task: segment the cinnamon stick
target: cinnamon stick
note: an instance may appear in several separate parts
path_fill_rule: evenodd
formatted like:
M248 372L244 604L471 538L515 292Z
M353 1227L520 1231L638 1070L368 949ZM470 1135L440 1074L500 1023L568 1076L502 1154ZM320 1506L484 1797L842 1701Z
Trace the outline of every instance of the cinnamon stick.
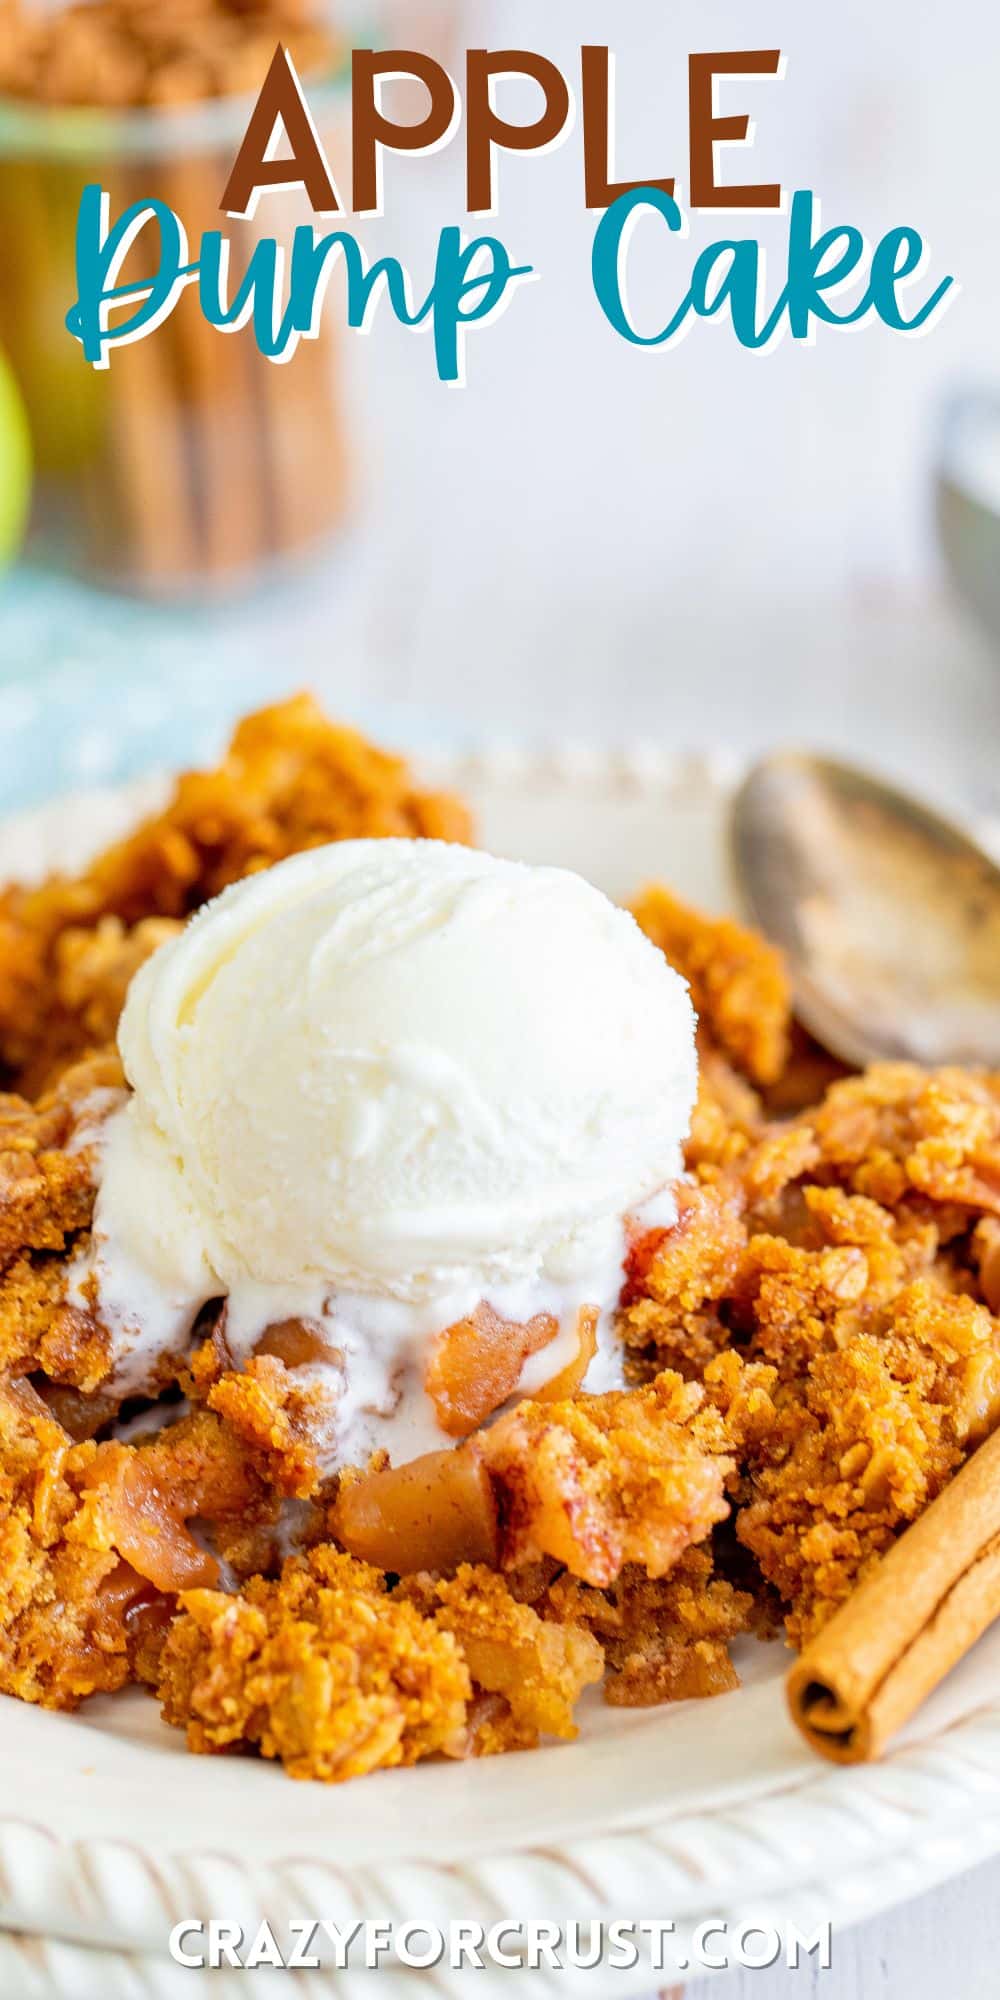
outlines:
M837 1763L872 1761L1000 1613L1000 1435L997 1431L979 1449L937 1499L904 1534L805 1650L789 1673L786 1686L791 1716L813 1749Z
M181 417L173 345L152 339L136 342L118 351L108 372L109 444L105 468L114 518L120 525L106 553L106 566L111 574L146 591L169 593L198 574L201 538L195 507L191 456ZM108 176L114 213L149 194L141 163L123 166L118 174ZM122 270L123 283L133 274L131 258ZM144 274L140 255L133 276L139 282Z
M231 583L242 572L248 571L266 555L265 467L247 372L247 333L228 339L207 324L194 290L190 290L157 337L168 339L173 351L177 382L176 420L187 436L192 460L193 498L199 530L198 570L203 577ZM225 158L202 155L174 159L161 165L158 192L186 223L190 242L197 244L204 230L216 226L219 176L226 172Z

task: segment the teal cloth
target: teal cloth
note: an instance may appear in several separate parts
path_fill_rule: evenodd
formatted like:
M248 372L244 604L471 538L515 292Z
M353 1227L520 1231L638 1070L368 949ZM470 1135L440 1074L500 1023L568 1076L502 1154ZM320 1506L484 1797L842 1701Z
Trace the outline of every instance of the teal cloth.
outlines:
M59 793L115 784L147 770L197 764L214 758L234 720L252 707L305 687L312 687L332 711L407 750L434 734L425 720L374 701L361 709L339 697L336 682L340 612L339 558L320 571L259 589L220 607L165 607L99 593L80 583L23 565L0 579L0 814Z

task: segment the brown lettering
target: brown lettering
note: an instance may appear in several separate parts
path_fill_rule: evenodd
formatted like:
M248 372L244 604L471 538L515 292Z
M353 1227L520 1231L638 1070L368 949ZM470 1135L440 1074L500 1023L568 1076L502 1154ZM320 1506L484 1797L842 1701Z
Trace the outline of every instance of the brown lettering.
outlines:
M493 212L494 205L493 145L514 152L540 151L553 144L565 129L570 116L571 100L568 86L560 70L549 60L528 50L490 51L475 48L467 53L467 206L470 212ZM490 87L492 79L508 74L524 75L537 83L544 94L544 107L539 118L529 125L515 126L500 117L493 106Z
M776 75L780 67L780 50L691 54L689 58L690 178L690 201L692 209L779 209L783 190L776 184L725 186L716 183L714 151L715 141L747 142L750 123L748 115L717 117L714 110L714 78L718 75Z
M355 48L352 61L353 124L353 200L356 213L378 213L381 206L380 146L398 152L427 152L448 136L456 108L456 89L446 70L426 55L413 51L391 50L379 53ZM400 125L384 116L378 103L378 81L401 75L413 77L425 86L430 102L426 117L417 123Z
M279 44L259 95L219 207L226 213L243 218L252 215L260 192L303 185L316 213L338 212L340 204L328 165L288 50ZM268 159L267 151L279 121L291 146L291 157Z
M673 177L619 182L611 182L610 135L613 123L612 112L613 59L608 47L584 46L581 52L582 74L583 130L586 205L588 209L606 209L619 196L638 186L652 186L670 195L675 191Z

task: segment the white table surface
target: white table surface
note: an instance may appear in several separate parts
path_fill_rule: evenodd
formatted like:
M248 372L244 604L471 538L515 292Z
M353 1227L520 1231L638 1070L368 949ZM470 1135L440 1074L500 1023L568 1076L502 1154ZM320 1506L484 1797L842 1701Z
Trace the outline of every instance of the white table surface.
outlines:
M662 641L651 625L617 637L567 604L518 612L519 643L510 644L503 673L465 671L459 641L435 661L405 645L371 645L380 612L376 562L370 547L345 587L342 563L298 598L293 617L289 673L298 684L313 684L332 705L390 727L402 744L445 734L469 739L582 737L605 742L650 739L688 748L723 746L738 759L773 741L797 739L834 747L901 774L963 808L1000 809L1000 664L942 594L892 603L790 608L746 622L733 607L718 604L686 632L674 625ZM906 1907L834 1937L830 1970L734 1972L688 1983L683 2000L807 2000L961 2000L1000 1991L1000 1859ZM287 634L291 613L285 608L258 606L251 616L235 610L215 627L214 657L269 645L272 622ZM0 640L17 619L19 664L31 666L30 590L0 600ZM43 652L51 657L53 632L45 627ZM109 605L101 612L113 633L116 613ZM549 651L548 628L560 631Z
M730 1973L668 1990L675 2000L741 2000L984 2000L1000 1991L1000 1859L980 1867L951 1884L872 1921L833 1935L830 1970L804 1969Z
M213 625L213 658L236 657L250 644L259 655L281 630L295 683L314 685L331 705L386 726L404 743L446 734L470 739L583 737L605 742L649 739L685 748L724 747L739 759L778 739L829 745L905 776L962 808L1000 809L1000 665L943 594L821 607L791 605L747 619L734 604L717 603L686 625L675 617L665 632L638 614L622 633L568 600L517 607L505 637L486 633L487 668L469 670L459 633L437 652L406 642L401 619L390 644L389 601L378 592L378 543L360 538L357 564L335 563L295 599L231 611ZM826 2000L954 2000L1000 1991L1000 1865L1000 1859L910 1905L834 1938L831 1970L734 1972L687 1984L685 2000L792 2000L818 1993ZM76 615L69 597L61 614L34 618L32 587L26 582L0 599L0 661L26 668L50 662ZM205 641L197 628L186 641L179 627L170 637L171 658ZM100 611L106 642L113 645L118 613L108 604ZM129 645L144 614L127 612ZM150 623L150 643L164 644L162 625Z
M773 28L792 57L788 88L764 107L760 154L794 185L821 184L833 215L880 226L913 209L966 292L932 339L903 345L877 332L749 363L718 341L693 339L664 365L619 352L586 296L590 227L579 204L579 157L568 147L545 163L504 161L504 234L545 273L499 325L475 338L467 391L433 390L426 345L383 324L351 353L362 499L353 539L293 589L195 620L101 602L24 577L0 591L0 674L105 655L146 660L167 684L173 664L195 656L212 672L273 652L292 683L313 685L333 707L415 743L430 738L640 741L747 756L775 741L800 741L855 755L967 811L1000 811L1000 663L949 604L934 566L930 474L942 398L957 380L996 371L996 177L993 171L996 11L971 0L918 18L901 0L824 12L777 0ZM835 1937L830 1971L735 1973L688 1984L686 2000L806 2000L954 2000L1000 1991L1000 1860L903 1909ZM616 0L613 39L619 51L627 161L659 165L664 133L683 133L679 52L701 45L703 8ZM582 41L610 39L607 0L474 0L491 46L533 46L564 60ZM441 219L456 217L455 160L443 154L420 170L393 173L386 220L371 232L378 254L403 246L421 278ZM725 0L712 13L710 46L746 46L746 10ZM579 309L569 338L567 299Z

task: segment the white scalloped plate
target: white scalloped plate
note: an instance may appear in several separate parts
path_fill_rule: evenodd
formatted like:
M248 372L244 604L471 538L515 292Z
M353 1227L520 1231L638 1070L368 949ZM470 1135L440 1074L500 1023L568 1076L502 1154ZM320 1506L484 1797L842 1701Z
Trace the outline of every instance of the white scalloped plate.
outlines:
M292 1917L450 1919L673 1918L680 1926L708 1917L846 1924L914 1894L1000 1849L1000 1628L987 1636L878 1767L842 1772L811 1757L790 1727L782 1700L783 1648L746 1643L738 1652L742 1689L714 1701L620 1714L588 1700L579 1743L470 1765L429 1764L339 1788L295 1784L259 1760L191 1758L142 1693L95 1701L74 1716L51 1715L0 1699L0 1984L0 2000L111 2000L191 1994L191 1977L166 1958L168 1931L181 1917L225 1917L253 1934L264 1915L277 1927ZM726 908L725 812L730 772L706 761L579 752L543 759L512 753L450 760L435 769L474 800L484 843L506 853L575 866L619 898L657 874L709 908ZM23 816L0 830L0 877L79 852L135 812L137 792ZM412 1996L417 1975L429 1990L457 1995L466 1974L382 1967L380 1993ZM371 1991L370 1973L300 1975L296 1994ZM645 1967L601 1974L601 2000L647 1992L659 1980ZM528 1974L532 1994L595 1992L593 1973ZM475 1985L482 2000L510 1989L501 1970L483 1970ZM218 1972L216 2000L234 1991L237 1974ZM269 1992L293 1991L293 1975L272 1972Z

